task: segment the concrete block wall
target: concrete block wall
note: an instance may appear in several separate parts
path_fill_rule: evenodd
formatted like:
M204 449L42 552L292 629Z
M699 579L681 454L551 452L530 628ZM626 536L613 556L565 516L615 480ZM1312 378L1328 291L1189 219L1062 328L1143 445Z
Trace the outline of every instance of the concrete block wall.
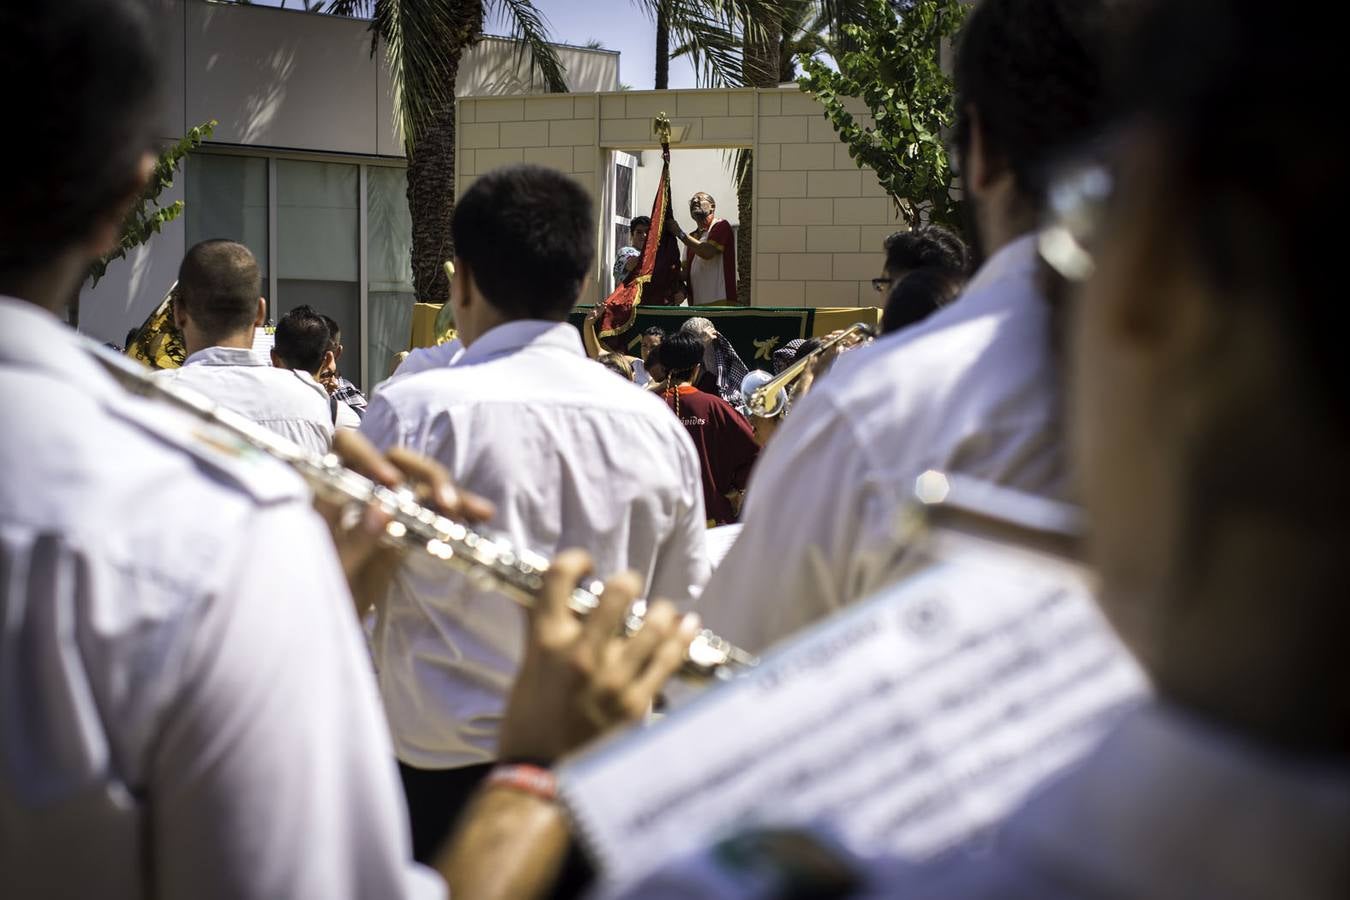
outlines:
M904 226L871 169L859 169L825 117L821 106L812 95L793 90L761 91L758 96L758 141L755 146L756 178L753 302L755 306L875 306L883 302L869 281L881 274L882 243L887 235ZM871 121L861 103L849 102L850 110L865 127Z
M871 171L857 167L813 96L791 89L740 89L585 94L503 98L465 98L460 101L457 185L461 192L477 175L509 162L532 162L564 171L581 181L602 211L607 205L604 162L610 150L640 150L657 148L651 121L663 110L685 134L678 147L752 148L755 153L752 300L753 306L876 306L882 301L869 282L881 272L883 238L905 225ZM596 278L584 296L584 303L598 298L603 274L597 263ZM854 102L850 111L867 125L866 110Z

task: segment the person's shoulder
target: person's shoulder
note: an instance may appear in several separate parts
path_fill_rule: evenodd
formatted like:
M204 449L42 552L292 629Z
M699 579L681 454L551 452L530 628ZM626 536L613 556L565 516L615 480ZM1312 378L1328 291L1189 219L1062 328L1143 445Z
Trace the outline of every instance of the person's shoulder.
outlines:
M167 488L173 485L172 469L183 479L182 486L195 485L195 489L237 494L253 505L270 505L307 499L308 491L300 477L285 464L266 455L226 428L190 418L158 404L129 397L109 411L109 420L131 431L145 443L147 450L141 458L148 467L160 466L166 469L162 477Z
M709 231L708 238L724 245L727 240L729 240L734 233L732 226L726 219L720 219L713 224Z

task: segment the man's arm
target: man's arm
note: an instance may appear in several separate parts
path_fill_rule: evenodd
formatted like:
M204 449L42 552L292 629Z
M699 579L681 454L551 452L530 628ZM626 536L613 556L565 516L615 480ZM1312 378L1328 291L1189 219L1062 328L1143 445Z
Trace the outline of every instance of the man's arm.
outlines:
M823 396L813 395L789 417L759 459L751 480L742 517L743 531L711 577L697 607L712 630L756 654L801 627L827 615L848 601L855 559L874 529L873 494L885 487L868 482L866 451L854 438L846 415L835 409Z
M601 305L597 304L588 311L583 322L582 332L583 342L588 356L592 359L598 359L604 351L596 331L596 325L602 309Z
M694 254L705 259L713 259L722 253L724 249L722 245L712 240L710 235L701 240L688 234L683 230L672 216L667 219L666 227ZM689 261L686 257L685 266L686 273L689 267Z
M622 636L622 618L640 592L641 582L630 573L609 579L595 611L581 621L568 608L568 594L590 571L590 559L580 551L566 551L553 560L532 610L524 658L503 719L498 757L505 760L524 759L546 765L608 731L639 721L660 689L681 664L700 623L695 616L680 616L671 604L659 601L651 606L641 630L629 639ZM569 838L566 819L552 799L503 785L489 785L481 790L436 864L455 896L486 900L511 900L539 897L551 886L565 854Z

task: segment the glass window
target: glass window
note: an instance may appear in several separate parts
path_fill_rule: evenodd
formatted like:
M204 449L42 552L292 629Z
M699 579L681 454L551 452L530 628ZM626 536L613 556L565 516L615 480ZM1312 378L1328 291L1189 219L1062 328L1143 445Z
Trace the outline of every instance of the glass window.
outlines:
M360 315L359 252L359 166L351 164L280 160L276 163L277 243L277 295L272 309L275 319L303 304L335 319L341 328L345 351L340 366L343 375L359 384L363 339Z
M368 336L367 341L370 379L373 384L385 378L394 355L408 348L416 299L412 281L411 246L411 223L406 194L406 169L399 167L367 166L367 185Z
M268 164L265 158L192 153L185 162L185 228L188 248L207 239L225 239L237 241L248 247L257 259L262 271L262 291L266 294L268 281Z

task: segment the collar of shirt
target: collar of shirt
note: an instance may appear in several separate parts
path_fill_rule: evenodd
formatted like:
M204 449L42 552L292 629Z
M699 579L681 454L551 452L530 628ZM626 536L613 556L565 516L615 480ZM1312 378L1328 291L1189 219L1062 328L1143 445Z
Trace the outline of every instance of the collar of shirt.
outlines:
M43 370L64 381L69 380L83 384L86 391L100 398L119 395L120 390L110 375L87 353L80 348L78 334L49 311L31 302L0 295L0 359L11 360L27 368Z
M223 366L250 366L273 367L269 354L248 349L214 346L197 351L186 358L183 366L198 365Z
M528 349L541 349L583 356L585 352L578 330L567 323L537 320L515 320L496 326L479 337L462 355L457 361L456 365L471 365Z
M1014 239L995 252L978 270L962 292L959 302L964 305L973 300L973 306L984 312L989 306L999 306L1001 301L1005 301L1013 294L1002 290L988 290L993 286L1010 279L1027 282L1033 278L1038 262L1036 234L1032 233Z
M1087 873L1092 881L1116 885L1121 896L1326 896L1328 885L1342 884L1349 867L1343 852L1350 844L1350 768L1342 764L1317 764L1288 758L1251 744L1163 704L1149 704L1133 712L1082 765L1030 803L1011 825L1010 839L1030 844L1036 856L1055 869L1058 862ZM1208 886L1209 890L1185 891L1185 885ZM1175 881L1180 872L1187 873L1185 884Z

